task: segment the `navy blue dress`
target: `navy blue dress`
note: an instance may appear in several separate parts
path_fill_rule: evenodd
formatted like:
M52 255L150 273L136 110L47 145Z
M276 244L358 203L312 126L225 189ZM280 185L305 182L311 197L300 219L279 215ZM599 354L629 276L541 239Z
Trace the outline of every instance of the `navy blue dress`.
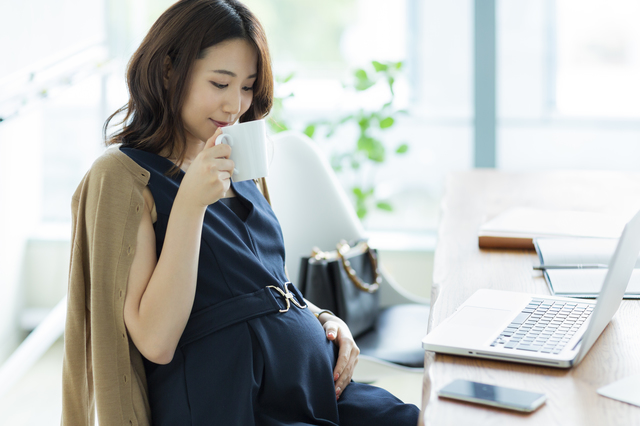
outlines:
M205 214L200 251L196 293L191 315L172 361L164 366L145 361L153 425L349 425L417 425L419 410L413 405L404 404L384 389L352 382L336 402L333 378L337 352L336 345L327 340L324 330L311 311L297 306L294 302L304 306L304 300L292 284L286 284L284 244L280 226L270 206L252 181L232 183L233 190L249 212L244 221L222 201L208 206ZM155 228L158 257L162 249L170 211L184 173L171 177L165 175L174 163L155 154L123 147L122 151L150 173L149 187L154 198L157 214Z

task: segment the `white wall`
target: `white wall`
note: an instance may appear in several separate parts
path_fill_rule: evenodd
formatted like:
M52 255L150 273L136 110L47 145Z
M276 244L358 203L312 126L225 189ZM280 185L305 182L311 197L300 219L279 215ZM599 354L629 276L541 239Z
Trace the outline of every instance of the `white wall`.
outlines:
M78 82L72 87L61 87L58 94L50 99L32 102L16 115L0 122L0 154L4 160L0 173L0 362L11 352L27 330L37 325L39 319L66 294L69 261L70 215L71 197L76 187L94 160L104 148L101 144L101 127L104 114L101 107L102 80L99 74ZM23 316L36 313L28 318Z
M33 228L38 224L40 216L41 185L42 177L42 158L39 154L44 138L37 111L31 112L0 123L0 155L3 160L0 172L0 359L4 359L13 350L19 339L17 324L19 311L23 305L23 297L20 285L22 278L22 267L27 240Z

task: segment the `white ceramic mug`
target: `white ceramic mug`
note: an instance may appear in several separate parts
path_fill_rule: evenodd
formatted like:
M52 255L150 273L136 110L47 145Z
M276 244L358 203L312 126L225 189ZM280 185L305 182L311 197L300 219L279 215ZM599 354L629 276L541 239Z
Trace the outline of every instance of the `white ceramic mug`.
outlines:
M232 147L230 158L236 164L231 179L235 182L266 177L268 174L268 162L267 147L268 141L266 135L264 119L236 124L222 128L222 133L216 140L216 144L223 143Z

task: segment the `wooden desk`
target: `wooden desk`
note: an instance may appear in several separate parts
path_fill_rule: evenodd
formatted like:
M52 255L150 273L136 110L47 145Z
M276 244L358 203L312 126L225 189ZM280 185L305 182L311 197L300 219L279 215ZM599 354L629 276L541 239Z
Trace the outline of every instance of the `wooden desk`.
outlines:
M517 425L521 424L560 425L640 425L640 408L600 396L595 392L599 387L640 372L640 301L625 300L611 322L582 362L570 370L436 354L426 351L421 422L427 425ZM488 169L452 174L447 180L434 267L434 283L431 296L430 330L440 323L477 289L488 288L543 294L550 294L541 273L531 270L537 260L534 251L516 250L478 249L477 230L480 224L509 208L518 206L628 214L630 218L640 207L640 173L592 172L544 172L527 174L507 173ZM455 378L466 379L546 393L549 399L539 410L531 414L522 414L437 398L436 391Z

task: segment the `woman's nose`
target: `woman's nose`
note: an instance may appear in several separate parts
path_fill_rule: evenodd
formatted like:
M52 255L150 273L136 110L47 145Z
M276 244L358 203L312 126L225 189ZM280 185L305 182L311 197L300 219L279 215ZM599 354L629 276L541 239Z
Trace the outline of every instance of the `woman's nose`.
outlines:
M224 100L223 109L225 113L234 114L239 114L241 107L241 95L232 91L228 91L227 95L226 95Z

